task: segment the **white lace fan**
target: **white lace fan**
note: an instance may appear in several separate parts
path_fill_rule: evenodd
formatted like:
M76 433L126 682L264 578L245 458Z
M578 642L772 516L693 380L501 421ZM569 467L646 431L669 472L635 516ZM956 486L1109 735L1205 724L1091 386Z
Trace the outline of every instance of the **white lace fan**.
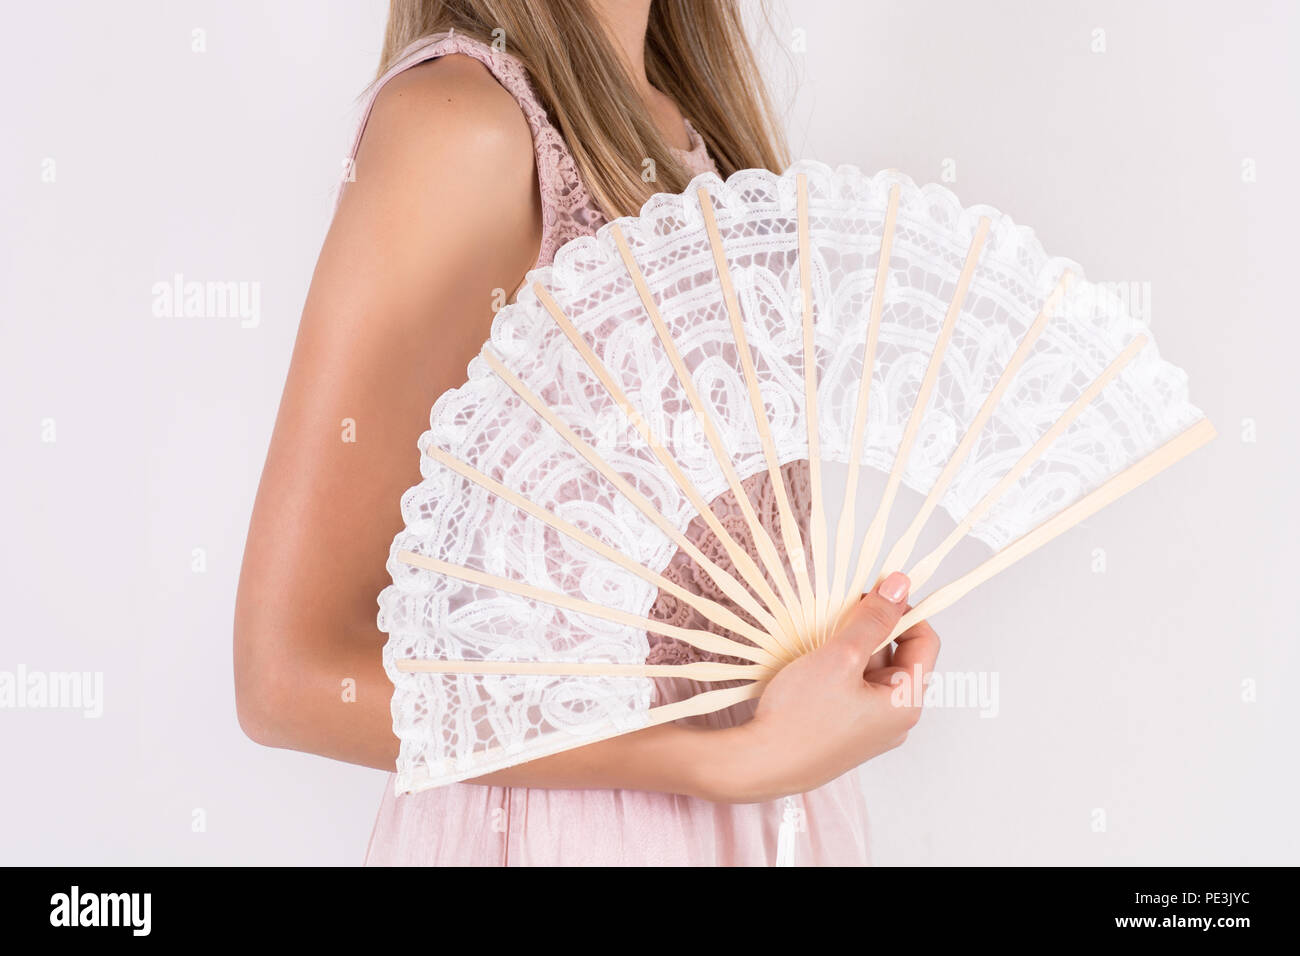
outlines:
M562 247L552 266L534 272L517 302L501 310L466 385L439 398L421 442L423 480L402 498L406 527L394 541L380 613L400 751L398 792L410 792L474 776L655 723L708 713L757 697L779 667L827 639L841 610L890 570L908 572L915 604L894 634L930 615L1214 437L1212 425L1186 399L1185 375L1161 359L1145 328L1070 261L1047 256L1031 232L990 207L964 208L941 186L918 187L894 170L874 175L804 161L781 175L759 170L697 177L683 195L656 195L640 212ZM927 594L927 584L944 558L968 535L993 549L988 559ZM684 664L647 664L649 633L689 644L708 659ZM712 626L691 628L651 619L649 612L661 592L688 606ZM775 518L759 517L740 483L765 472L775 494ZM684 700L657 701L654 679L677 676L714 686ZM663 573L679 550L707 574L712 589L691 588ZM798 515L779 469L806 461L811 498ZM909 495L923 500L905 531L887 541L894 506ZM722 522L708 505L726 492L736 496L742 524ZM930 519L951 529L936 548L914 556ZM685 531L698 515L712 533L707 550ZM857 501L873 472L879 499ZM830 467L844 471L840 492L826 478Z

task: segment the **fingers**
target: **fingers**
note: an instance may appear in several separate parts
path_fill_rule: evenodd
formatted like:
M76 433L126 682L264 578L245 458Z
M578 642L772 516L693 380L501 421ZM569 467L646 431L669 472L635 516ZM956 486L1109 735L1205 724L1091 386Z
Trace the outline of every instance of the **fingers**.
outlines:
M881 581L873 591L865 594L850 610L832 640L855 651L855 660L862 670L866 670L876 648L890 633L905 611L907 594L910 583L906 576L899 572L894 572Z
M893 649L892 643L877 650L871 657L866 668L867 672L878 670L890 666L893 662ZM904 606L904 614L913 610L913 606L909 603ZM937 642L937 635L933 635ZM929 666L933 667L933 661Z
M919 622L898 637L891 665L868 671L864 679L872 685L879 701L887 699L890 715L904 731L916 725L920 718L929 677L937 660L940 644L938 635L927 622Z
M916 672L918 668L923 680L933 670L940 648L940 639L932 627L925 621L920 621L897 638L892 663L911 672Z

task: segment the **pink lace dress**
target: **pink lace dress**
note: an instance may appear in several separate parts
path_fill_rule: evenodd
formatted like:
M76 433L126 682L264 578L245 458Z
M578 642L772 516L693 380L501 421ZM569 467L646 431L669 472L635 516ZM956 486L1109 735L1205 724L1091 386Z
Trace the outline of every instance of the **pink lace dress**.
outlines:
M390 775L366 853L366 865L772 865L776 860L783 823L787 848L797 865L859 865L868 862L867 818L858 776L850 773L813 792L785 800L749 805L722 805L680 795L626 790L554 790L455 784L398 797ZM517 99L532 129L543 212L543 236L537 266L547 264L565 240L594 232L605 220L590 198L562 136L550 122L518 60L479 41L460 35L438 34L411 46L372 90L370 101L386 81L403 70L440 55L459 53L478 58ZM664 575L742 612L722 594L686 554L677 553ZM660 593L650 616L688 627L721 630L670 595ZM651 634L649 663L682 663L708 657L690 646ZM775 528L776 510L772 484L764 472L743 482L746 491L768 528ZM782 470L794 505L800 516L808 515L807 463L795 462ZM718 686L673 678L656 680L657 704L672 702ZM730 492L711 504L736 541L747 542L749 533ZM692 147L678 156L695 173L715 168L702 138L687 122ZM727 556L702 520L696 517L687 533L711 558L728 568ZM754 701L693 720L706 726L723 727L746 721L753 713ZM369 110L368 103L353 148L354 156Z

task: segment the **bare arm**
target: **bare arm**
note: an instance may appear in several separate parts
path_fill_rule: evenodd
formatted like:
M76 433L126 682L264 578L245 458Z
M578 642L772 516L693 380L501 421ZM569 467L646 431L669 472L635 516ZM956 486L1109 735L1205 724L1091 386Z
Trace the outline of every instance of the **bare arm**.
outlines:
M537 257L541 219L530 130L515 101L476 60L452 55L410 70L393 79L377 99L357 157L357 181L349 184L324 244L309 291L252 517L236 603L234 653L239 721L253 741L392 770L398 749L390 713L392 687L382 667L375 597L389 581L385 566L391 541L402 526L399 496L420 478L416 445L437 396L463 383L466 366L488 336L495 290L513 291ZM765 699L752 725L725 731L663 725L513 767L474 781L515 786L660 790L722 800L750 800L809 789L898 742L901 714L864 722L859 710L880 705L861 678L869 663L842 648L779 675L780 705ZM829 696L824 686L827 667L857 669ZM817 731L803 743L790 736L815 719ZM355 441L345 441L345 421L353 422Z
M392 537L403 527L398 505L402 492L420 480L416 443L438 394L463 382L466 366L488 334L494 288L514 289L534 260L540 241L540 216L529 126L512 97L475 60L454 55L414 68L391 80L377 99L357 157L356 181L348 184L321 252L309 291L251 521L239 587L235 620L235 668L239 719L249 736L260 742L381 768L393 768L397 750L390 713L391 686L381 665L376 596L389 581L385 566ZM356 703L344 702L344 680L356 681ZM355 423L355 442L345 441L345 419Z

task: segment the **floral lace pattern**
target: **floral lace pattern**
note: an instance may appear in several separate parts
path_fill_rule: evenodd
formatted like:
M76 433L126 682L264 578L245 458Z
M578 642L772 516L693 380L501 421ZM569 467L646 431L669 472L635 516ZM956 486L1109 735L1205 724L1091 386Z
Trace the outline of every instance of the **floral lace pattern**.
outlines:
M860 463L877 473L889 473L968 249L982 219L990 220L985 246L902 475L903 486L922 496L929 489L1022 336L1067 267L1077 276L939 506L958 522L1135 336L1148 330L1068 260L1047 256L1031 232L990 207L965 208L942 186L919 187L893 170L867 177L855 169L801 161L783 175L745 169L724 181L709 172L695 179L712 197L780 466L808 459L795 224L795 177L802 172L808 183L822 461L846 463L862 363L863 320L873 289L885 207L895 187L900 199L876 362L869 371L869 418ZM403 497L407 528L396 538L380 612L402 758L398 788L421 789L557 752L583 738L635 729L675 688L640 678L405 673L394 666L399 657L527 661L684 659L691 652L638 631L511 593L412 567L395 556L409 550L635 615L683 613L644 579L594 553L424 456L422 482ZM439 398L420 447L438 447L599 538L637 564L702 590L671 538L532 409L480 358L471 363L467 383ZM717 276L693 187L680 195L659 195L619 225L696 387L707 398L723 443L755 503L765 502L764 463L730 324L717 292ZM566 243L551 266L534 271L606 368L617 371L639 418L651 428L702 498L726 521L735 521L727 487L607 229ZM996 549L1047 519L1202 416L1187 400L1185 376L1148 342L1011 490L970 529L970 536ZM530 285L494 320L489 350L669 524L711 548L693 506L626 424L626 410L613 400L543 307Z
M1144 326L1069 260L1047 256L1032 232L991 207L964 207L942 186L918 186L892 170L867 177L854 168L802 162L783 175L749 169L720 180L697 133L688 125L692 147L679 155L699 174L683 195L657 195L619 224L699 392L708 397L722 441L762 522L781 551L773 494L693 187L704 185L712 196L783 475L798 519L806 522L809 497L795 227L795 173L808 179L822 459L844 464L862 366L862 318L872 297L885 208L891 188L901 194L876 362L868 372L869 418L860 463L881 474L890 471L968 247L982 217L991 221L985 248L901 481L919 495L929 489L1026 329L1067 267L1077 275L1058 321L1049 324L939 505L956 522L968 511ZM393 582L379 597L385 667L394 684L394 729L401 742L397 791L410 792L482 774L571 747L582 739L643 727L649 707L711 688L680 679L407 673L395 667L402 658L679 663L712 658L683 643L407 564L396 556L406 550L632 614L718 632L687 606L422 454L422 481L402 497L406 528L395 538L388 566ZM626 418L544 310L530 283L544 284L606 367L616 371L633 404L734 539L749 546L748 530L649 322L621 258L517 60L469 38L446 34L415 44L375 87L414 63L453 51L480 59L519 100L533 131L544 212L543 249L516 302L499 311L488 349L667 522L725 568L731 565L707 526L652 455L618 423ZM439 397L419 447L440 449L686 589L718 599L713 583L666 535L477 357L464 385ZM1149 343L969 534L995 550L1049 517L1201 416L1187 401L1185 377ZM708 717L733 722L750 703Z

